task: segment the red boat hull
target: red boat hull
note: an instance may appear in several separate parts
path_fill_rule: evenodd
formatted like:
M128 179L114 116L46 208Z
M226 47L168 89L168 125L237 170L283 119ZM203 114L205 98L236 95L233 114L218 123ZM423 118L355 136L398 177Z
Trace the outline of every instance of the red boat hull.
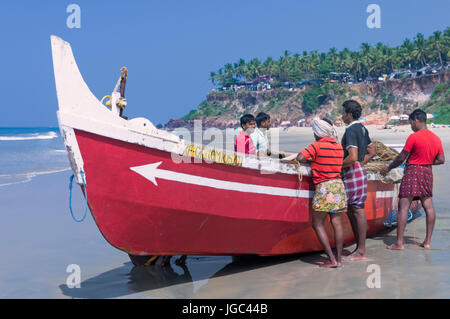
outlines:
M265 175L258 170L217 163L193 163L191 158L186 158L190 163L174 163L170 153L78 130L74 130L83 161L86 176L88 204L99 229L107 241L115 247L133 255L234 255L244 254L273 255L318 251L323 250L311 226L311 198L282 196L216 188L212 186L205 186L158 178L156 184L129 168L160 162L159 168L167 171L237 183L275 187L282 189L293 189L312 190L311 178L306 175L300 184L296 175L278 173ZM376 198L377 191L393 191L394 185L369 180L366 208L369 235L384 229L383 223L390 212L392 197ZM345 244L354 240L348 218L343 216ZM328 237L333 238L331 228L327 222Z

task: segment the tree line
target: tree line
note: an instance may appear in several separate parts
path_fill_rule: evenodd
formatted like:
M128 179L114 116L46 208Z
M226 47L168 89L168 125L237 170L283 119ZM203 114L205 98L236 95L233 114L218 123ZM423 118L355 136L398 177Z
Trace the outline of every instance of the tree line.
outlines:
M418 33L413 40L406 38L400 46L390 47L380 42L373 46L367 43L362 43L359 51L352 51L346 48L339 52L336 48L331 48L327 53L315 51L298 53L293 54L287 50L276 60L269 56L264 62L256 58L246 61L241 58L235 63L227 63L217 71L210 73L210 79L214 85L219 85L225 87L260 77L267 76L274 79L275 86L280 86L285 82L295 83L305 79L326 78L331 76L331 72L350 73L356 80L371 77L376 78L385 74L389 74L397 70L411 69L416 70L430 64L437 63L444 66L450 59L450 26L443 31L436 31L426 39L422 33Z

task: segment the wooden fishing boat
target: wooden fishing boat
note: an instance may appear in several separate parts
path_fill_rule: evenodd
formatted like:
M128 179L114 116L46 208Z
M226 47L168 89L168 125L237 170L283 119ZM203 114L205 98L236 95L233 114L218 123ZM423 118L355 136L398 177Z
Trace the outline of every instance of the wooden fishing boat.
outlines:
M75 178L86 196L90 212L104 238L113 246L133 256L172 255L274 255L318 251L322 249L311 226L311 202L313 191L310 167L282 163L274 158L260 158L194 145L166 131L157 129L147 118L127 119L121 116L120 108L125 102L123 95L118 92L112 94L109 110L92 94L82 77L75 61L70 44L53 35L51 39L54 71L59 109L57 113L59 125L66 147ZM383 223L389 214L393 196L394 184L381 183L375 174L369 174L368 193L366 208L369 235L384 229ZM348 219L344 217L345 243L355 240ZM327 224L327 230L331 238L331 230Z

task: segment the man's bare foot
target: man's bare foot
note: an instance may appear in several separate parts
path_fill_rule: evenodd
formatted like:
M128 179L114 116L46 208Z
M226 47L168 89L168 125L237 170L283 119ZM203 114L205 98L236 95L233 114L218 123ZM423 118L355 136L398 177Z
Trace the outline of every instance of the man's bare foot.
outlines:
M390 250L404 250L404 246L402 245L397 244L393 244L386 247L386 248Z
M430 249L431 247L429 243L427 243L423 242L423 243L418 246L420 246L426 249Z
M343 257L345 261L350 261L365 260L366 258L365 254L361 253L357 252L355 252L347 256Z
M318 266L321 268L335 268L342 267L342 264L338 262L334 262L328 261L330 262L326 262Z

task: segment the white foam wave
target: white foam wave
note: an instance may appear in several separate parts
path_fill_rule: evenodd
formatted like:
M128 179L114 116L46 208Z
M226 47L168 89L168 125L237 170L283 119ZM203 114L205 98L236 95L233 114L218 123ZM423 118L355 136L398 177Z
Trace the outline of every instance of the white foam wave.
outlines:
M31 140L32 140L53 139L58 137L58 133L51 131L50 132L43 134L37 133L31 134L27 136L22 135L14 136L0 136L0 141L12 141Z
M0 184L0 187L10 185L30 182L32 178L37 176L39 175L43 175L61 172L71 170L70 166L66 168L52 170L40 171L37 171L24 173L12 174L0 174L0 180L3 179L15 179L15 181Z

